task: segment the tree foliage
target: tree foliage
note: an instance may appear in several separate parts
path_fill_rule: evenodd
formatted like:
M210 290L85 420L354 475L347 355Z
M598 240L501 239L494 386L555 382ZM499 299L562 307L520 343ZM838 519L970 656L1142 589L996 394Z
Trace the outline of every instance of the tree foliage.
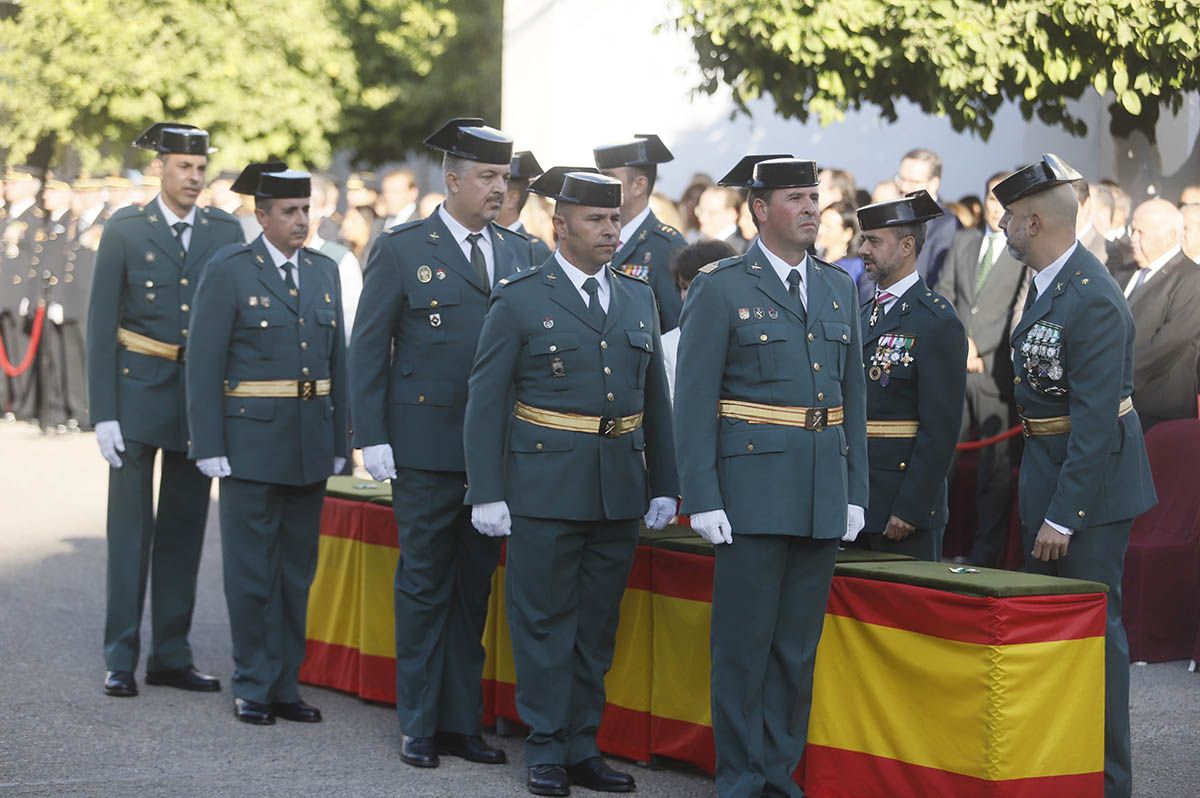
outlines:
M945 116L957 131L972 131L986 140L993 128L995 114L1007 100L1015 101L1026 119L1034 117L1082 136L1086 124L1070 113L1068 102L1091 90L1114 93L1114 133L1140 128L1152 137L1160 106L1178 110L1186 93L1200 88L1200 43L1196 0L765 0L684 0L675 25L692 36L704 80L699 90L712 94L723 84L730 86L737 107L749 114L748 103L768 94L781 115L806 120L814 113L823 125L842 119L846 110L876 105L888 121L896 120L896 101L906 98L927 113Z

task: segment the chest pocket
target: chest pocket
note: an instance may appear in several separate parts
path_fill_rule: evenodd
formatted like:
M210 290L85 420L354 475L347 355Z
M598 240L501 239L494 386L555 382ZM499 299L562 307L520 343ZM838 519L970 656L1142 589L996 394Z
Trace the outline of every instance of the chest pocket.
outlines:
M822 321L823 339L833 347L829 351L835 355L831 359L831 365L836 365L836 374L830 375L840 378L844 372L845 364L851 339L851 329L849 323L836 321Z
M651 334L642 330L627 330L626 333L629 345L634 353L634 366L631 371L629 383L632 387L640 389L644 387L646 374L653 351L653 339Z
M759 369L759 379L765 382L788 380L795 377L795 363L799 358L788 358L787 349L790 331L781 322L770 324L746 324L736 329L736 336L740 349L749 357L757 360Z
M170 295L176 280L169 279L167 275L147 270L132 270L127 273L127 308L140 317L155 318L162 316L173 303Z
M551 390L566 390L573 381L572 377L580 366L578 355L579 339L576 334L567 332L553 332L532 336L527 343L528 351L534 362L534 372L542 388L548 386Z
M321 332L327 352L330 351L330 346L337 332L336 311L330 308L315 308L313 312L316 322Z
M409 309L414 321L421 332L422 340L434 342L445 342L449 325L455 321L455 310L461 303L461 293L457 286L431 286L412 291L407 295Z

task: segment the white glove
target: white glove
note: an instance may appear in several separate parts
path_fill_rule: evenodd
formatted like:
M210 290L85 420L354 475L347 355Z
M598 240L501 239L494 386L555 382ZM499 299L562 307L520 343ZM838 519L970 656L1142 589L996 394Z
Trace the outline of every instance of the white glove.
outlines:
M50 303L47 309L47 318L53 323L57 325L62 325L64 320L64 310L62 305L58 303Z
M865 512L863 508L857 505L849 504L847 510L847 527L845 535L842 538L843 541L854 542L858 535L865 525Z
M333 460L333 472L335 475L341 473L346 463L346 458L335 456Z
M100 451L105 460L114 468L121 468L123 464L119 454L126 450L118 420L100 421L95 424L95 432Z
M658 497L652 499L648 510L643 519L645 526L652 530L660 530L664 528L675 514L677 505L676 499L672 497Z
M723 509L719 509L698 513L690 516L691 528L701 536L714 545L725 543L732 543L732 532L730 523Z
M489 537L502 537L511 535L511 518L506 501L501 501L472 506L472 523L478 532Z
M196 466L206 477L213 478L221 478L231 476L231 469L227 457L221 456L219 457L204 458L196 461Z
M397 477L393 452L389 443L367 446L362 449L364 466L374 480L382 482Z

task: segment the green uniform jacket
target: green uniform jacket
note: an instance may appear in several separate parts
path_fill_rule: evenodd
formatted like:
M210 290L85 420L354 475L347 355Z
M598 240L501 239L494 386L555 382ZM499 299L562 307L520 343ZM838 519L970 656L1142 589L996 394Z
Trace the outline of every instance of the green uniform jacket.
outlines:
M467 398L467 381L490 295L436 211L426 219L393 227L372 247L350 345L354 438L356 447L391 443L396 466L437 471L464 471L463 422ZM532 252L527 237L491 223L495 282L532 266Z
M882 533L892 515L920 529L943 527L948 521L947 476L957 441L965 401L967 341L963 325L948 302L918 279L871 328L869 322L874 301L862 306L863 360L867 375L867 417L869 421L899 420L919 422L916 438L867 438L871 500L866 513L865 533ZM888 357L887 384L883 382L884 369L872 363Z
M332 474L333 458L347 456L347 386L342 311L337 264L315 250L304 248L299 252L299 296L291 297L260 236L251 244L228 247L215 255L197 289L187 359L188 415L192 432L191 459L227 456L234 478L275 484L304 485L322 481ZM284 397L226 397L225 386L234 387L245 380L319 380L332 379L331 394L307 399Z
M592 326L583 300L554 257L536 269L516 276L498 287L485 320L470 383L465 432L468 482L467 505L506 500L513 515L583 521L633 519L646 513L650 497L678 495L669 401L653 292L644 282L609 269L610 303L602 331ZM642 427L615 439L595 434L552 429L511 418L512 405L499 400L515 389L516 400L540 409L602 417L622 417L644 412Z
M242 243L242 230L235 217L214 208L198 208L186 258L154 199L143 207L129 206L116 211L105 226L97 253L89 305L87 329L89 410L92 423L119 420L124 439L174 451L187 451L188 443L184 385L184 364L128 351L116 342L119 327L171 344L186 345L194 293L212 254L226 245Z
M676 373L675 408L676 438L683 493L682 512L689 514L724 508L734 532L839 538L846 533L847 503L868 507L868 475L865 430L865 390L856 286L845 270L810 256L807 281L808 309L803 319L757 242L745 254L708 265L690 286L683 314ZM845 423L819 430L718 418L718 402L724 398L778 406L827 408L845 406Z
M613 257L612 266L627 275L642 278L650 284L658 303L661 329L664 333L679 326L679 319L682 307L682 299L670 268L671 261L675 253L686 246L687 242L677 230L659 221L652 210L632 236Z
M1119 403L1132 394L1134 326L1125 298L1105 267L1080 245L1063 266L1053 285L1025 311L1011 336L1017 409L1022 416L1034 419L1070 416L1071 428L1068 433L1026 438L1020 473L1020 517L1026 527L1037 529L1045 518L1074 531L1131 519L1158 503L1136 411L1118 418ZM1027 361L1023 348L1027 338L1035 342L1046 332L1055 342L1061 375L1051 366L1048 375Z

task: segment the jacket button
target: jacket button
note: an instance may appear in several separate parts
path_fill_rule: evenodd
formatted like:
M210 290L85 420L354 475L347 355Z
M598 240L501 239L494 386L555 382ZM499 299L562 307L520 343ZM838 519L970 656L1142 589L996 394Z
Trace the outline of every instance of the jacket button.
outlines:
M822 392L818 392L817 397L818 401L824 401L825 397L824 393Z
M549 348L550 353L551 352L556 352L557 350L557 346L552 344Z
M810 343L811 342L815 341L815 336L813 333L809 332L807 335L807 339Z
M746 450L749 452L753 452L754 450L754 444L750 443L749 442L746 446Z
M438 307L439 304L437 300L431 300L430 303L430 308L434 308Z
M603 370L606 376L610 376L612 372L610 367L605 366Z
M145 283L145 287L148 288L153 288L154 284L152 280L147 280Z
M184 286L188 286L189 282L187 278L185 277L180 279L180 285Z
M300 344L300 348L303 350L307 350L308 346L308 345L307 341L302 341Z
M760 335L760 341L765 342L768 340L768 335L764 333Z
M1016 376L1013 381L1014 385L1017 385L1021 384L1021 380L1020 376Z
M260 321L260 327L264 328L268 327L268 321L264 319L264 320Z
M842 334L842 336L841 336L843 341L846 342L848 341L848 335L846 334Z
M604 350L605 350L609 347L608 346L607 342L602 340L600 343L600 348Z
M611 402L614 401L615 397L613 393L612 392L608 392L606 396L607 401Z
M239 408L239 414L244 414L245 412L245 408L244 406Z
M1086 514L1084 510L1080 510L1079 512L1078 510L1078 516L1083 519L1086 515Z
M298 321L301 326L305 325L305 321L304 317L300 317Z
M186 304L182 304L180 308L182 312L186 312L185 313L190 311L190 309L189 305L185 303Z
M418 403L424 403L425 401L425 396L426 395L422 394L418 396Z
M814 362L813 365L813 369L816 373L821 371L821 364L818 362Z
M187 337L188 333L188 329L185 328L181 330L181 334L183 337Z
M543 450L544 446L542 442L538 442L535 444L535 448L540 451L541 450Z
M303 376L307 376L310 374L310 370L308 367L304 367L301 369Z
M129 375L131 373L130 368L126 367L122 369L122 373L125 375Z
M899 465L899 470L904 471L906 471L907 467L907 463L902 461Z

